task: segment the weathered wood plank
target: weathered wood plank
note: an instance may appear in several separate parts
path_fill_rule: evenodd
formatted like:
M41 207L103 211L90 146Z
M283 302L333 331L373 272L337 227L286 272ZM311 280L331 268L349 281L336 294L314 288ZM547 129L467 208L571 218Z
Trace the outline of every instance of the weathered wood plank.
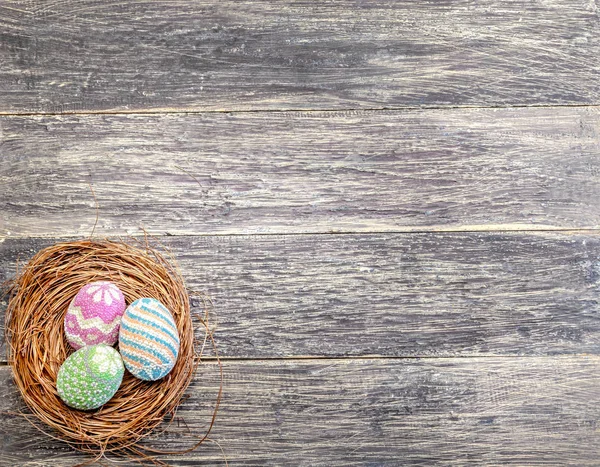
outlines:
M599 72L600 28L598 4L593 0L548 0L538 3L524 0L435 2L382 0L365 2L346 0L331 2L279 1L164 1L108 2L88 1L39 2L3 0L0 4L0 112L65 112L114 110L313 109L456 105L600 104Z
M570 358L375 360L225 362L224 398L212 437L222 445L230 465L309 465L323 466L406 465L596 465L600 451L597 428L600 423L600 360L596 357L574 357ZM43 437L23 419L2 414L0 418L0 465L14 465L63 467L85 459L56 441ZM151 446L163 449L179 449L190 445L189 433L202 434L207 424L218 385L215 364L204 364L191 387L190 396L177 415L186 421L176 421L169 432L148 442ZM167 459L173 466L196 465L224 465L220 451L215 444L206 444L192 454ZM0 367L0 412L21 407L7 367Z
M600 354L600 303L598 299L600 284L600 238L597 234L505 233L432 233L424 234L322 235L172 237L160 239L177 260L190 289L204 291L213 298L218 319L218 342L222 356L261 358L300 356L423 356ZM13 275L17 256L23 261L54 240L10 239L0 244L0 281Z
M25 117L0 118L2 162L0 169L0 235L33 236L90 235L96 217L89 183L93 183L101 212L96 234L140 233L140 225L155 234L276 233L293 232L447 230L547 228L596 228L600 226L600 161L600 108L520 108L516 109L460 109L395 112L253 113L248 114Z

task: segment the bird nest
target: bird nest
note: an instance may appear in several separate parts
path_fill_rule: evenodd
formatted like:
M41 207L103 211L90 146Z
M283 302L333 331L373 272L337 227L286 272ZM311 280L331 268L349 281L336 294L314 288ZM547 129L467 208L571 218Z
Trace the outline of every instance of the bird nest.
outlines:
M146 244L135 245L113 241L85 240L55 244L38 252L18 274L10 286L6 322L8 359L13 371L14 380L27 406L40 420L57 431L60 438L79 450L90 453L99 458L108 452L138 458L151 458L156 452L139 444L140 440L161 423L167 414L173 415L193 377L199 357L196 351L189 296L177 268L160 253ZM150 382L137 379L127 372L119 389L113 398L98 410L87 412L75 410L64 404L58 396L56 385L57 374L61 365L73 350L66 341L63 325L64 316L72 299L84 285L97 280L109 280L116 284L124 294L127 304L140 297L156 298L172 312L180 337L180 347L178 359L172 371L162 380ZM215 422L218 399L210 426ZM212 336L206 323L202 321L211 340Z

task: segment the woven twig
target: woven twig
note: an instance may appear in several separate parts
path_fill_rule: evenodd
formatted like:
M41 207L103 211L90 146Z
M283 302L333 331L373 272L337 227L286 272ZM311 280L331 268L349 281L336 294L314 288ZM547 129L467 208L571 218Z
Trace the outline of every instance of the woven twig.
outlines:
M15 382L26 404L39 419L57 431L60 437L77 449L99 457L107 452L144 458L144 449L137 443L162 421L166 414L173 414L192 378L195 368L194 336L188 294L178 271L162 254L146 245L139 247L123 242L86 240L55 244L37 253L17 275L10 287L10 297L6 319L9 364L12 366ZM56 388L56 377L61 364L73 350L66 341L63 326L63 320L69 304L80 289L87 283L100 280L111 280L123 291L127 304L140 297L155 297L172 312L179 332L181 343L178 360L174 368L164 379L154 382L141 381L126 372L122 385L112 399L97 411L87 412L71 409L59 399Z

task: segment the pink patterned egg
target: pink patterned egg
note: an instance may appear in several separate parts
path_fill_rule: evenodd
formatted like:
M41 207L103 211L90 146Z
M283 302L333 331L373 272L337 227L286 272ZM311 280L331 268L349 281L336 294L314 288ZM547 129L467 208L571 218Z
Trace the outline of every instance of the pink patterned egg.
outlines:
M122 293L115 284L105 281L89 283L79 291L69 306L64 321L64 326L67 339L71 346L76 349L89 345L105 344L114 345L118 339L119 328L121 319L126 308L125 299Z

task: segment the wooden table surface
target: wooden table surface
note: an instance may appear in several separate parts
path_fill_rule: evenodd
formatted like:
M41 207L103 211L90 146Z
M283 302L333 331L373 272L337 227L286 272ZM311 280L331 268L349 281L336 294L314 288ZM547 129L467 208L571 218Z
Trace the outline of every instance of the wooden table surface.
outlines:
M91 183L99 206L98 237L120 238L148 233L172 251L190 289L205 291L213 300L225 376L224 396L211 442L186 455L161 458L173 466L226 465L221 446L230 465L369 466L422 465L600 465L600 3L596 0L334 0L62 1L0 0L0 281L14 277L16 264L56 241L90 236L96 215ZM22 408L2 346L0 353L0 466L67 466L88 460L60 442L41 435L27 420L7 413ZM218 385L217 364L206 358L170 431L150 437L148 446L181 450L207 429Z

